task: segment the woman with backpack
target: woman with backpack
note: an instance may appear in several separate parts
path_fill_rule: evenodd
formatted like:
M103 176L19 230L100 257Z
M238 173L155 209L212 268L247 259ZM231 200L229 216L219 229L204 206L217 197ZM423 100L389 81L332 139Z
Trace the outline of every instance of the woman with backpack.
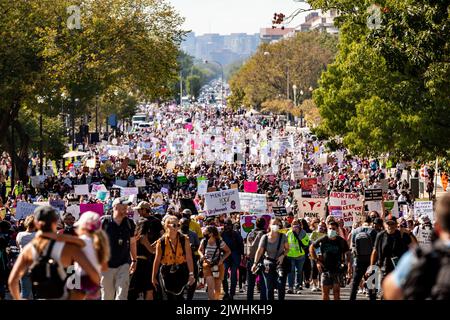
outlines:
M20 300L19 280L30 270L30 275L33 285L33 293L36 299L52 299L61 300L68 299L69 296L66 285L66 279L67 275L64 269L72 265L74 261L78 263L93 283L100 284L100 274L82 251L80 244L69 242L57 241L53 239L49 239L46 235L48 233L56 236L56 232L58 219L58 215L53 207L49 206L41 206L34 211L36 226L39 231L31 242L26 245L16 261L9 277L9 289L13 299ZM84 244L81 239L70 237L80 241Z
M201 261L203 268L203 273L208 289L208 300L220 300L221 287L224 276L224 261L231 255L231 251L225 243L220 237L218 230L215 226L208 226L203 234L204 237L200 244L199 252Z
M188 284L190 286L195 282L192 253L189 238L179 232L180 226L178 218L174 216L169 216L164 222L165 234L157 241L156 248L156 253L155 260L153 265L152 282L155 289L159 285L166 296L168 300L183 300L183 293ZM159 273L159 282L158 280Z
M270 222L269 228L270 232L262 237L255 258L255 262L252 267L252 272L256 273L261 266L263 269L263 273L267 294L268 300L274 300L274 289L278 290L278 300L284 300L285 294L287 276L290 269L289 261L285 259L286 255L289 250L289 246L286 235L279 232L282 227L282 221L278 218L273 218ZM262 266L259 262L264 255Z

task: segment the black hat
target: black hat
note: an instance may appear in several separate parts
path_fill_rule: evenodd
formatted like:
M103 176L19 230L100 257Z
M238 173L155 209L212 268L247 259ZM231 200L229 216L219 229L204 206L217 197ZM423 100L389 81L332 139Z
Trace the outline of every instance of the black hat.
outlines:
M386 224L387 222L391 222L391 221L396 223L397 222L397 218L391 214L390 214L386 216L385 219Z
M59 217L54 208L50 206L39 206L39 207L35 209L34 214L37 221L41 221L46 223L50 223L55 222L57 221Z
M375 218L373 222L375 225L381 225L383 224L383 220L380 218Z

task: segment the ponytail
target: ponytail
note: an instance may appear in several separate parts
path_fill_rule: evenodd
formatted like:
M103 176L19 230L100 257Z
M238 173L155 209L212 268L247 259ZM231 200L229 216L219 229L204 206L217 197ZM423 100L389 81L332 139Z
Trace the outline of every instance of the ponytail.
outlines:
M108 238L106 234L103 230L99 229L93 233L93 245L97 255L98 260L101 265L109 261L110 255L110 251L109 242Z

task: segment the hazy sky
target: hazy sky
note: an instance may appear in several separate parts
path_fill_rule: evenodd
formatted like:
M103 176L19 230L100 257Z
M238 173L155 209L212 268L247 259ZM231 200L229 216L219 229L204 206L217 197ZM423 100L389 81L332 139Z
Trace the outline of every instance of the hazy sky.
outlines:
M184 28L193 31L197 34L212 33L228 34L237 32L252 33L259 33L260 27L270 27L273 14L282 12L287 15L291 13L299 7L305 8L309 5L293 0L169 0L180 14L186 18ZM297 25L303 20L297 17L293 26Z

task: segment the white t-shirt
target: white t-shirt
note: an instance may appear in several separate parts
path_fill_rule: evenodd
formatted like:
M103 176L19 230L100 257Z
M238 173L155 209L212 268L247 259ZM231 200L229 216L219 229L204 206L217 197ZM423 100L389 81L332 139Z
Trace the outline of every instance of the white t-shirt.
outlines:
M84 234L78 237L84 241L86 245L85 246L82 250L85 255L87 258L99 273L101 273L101 266L98 260L96 252L93 245L93 239L87 235ZM85 275L86 273L81 267L78 263L75 263L74 269L76 273L81 275Z

